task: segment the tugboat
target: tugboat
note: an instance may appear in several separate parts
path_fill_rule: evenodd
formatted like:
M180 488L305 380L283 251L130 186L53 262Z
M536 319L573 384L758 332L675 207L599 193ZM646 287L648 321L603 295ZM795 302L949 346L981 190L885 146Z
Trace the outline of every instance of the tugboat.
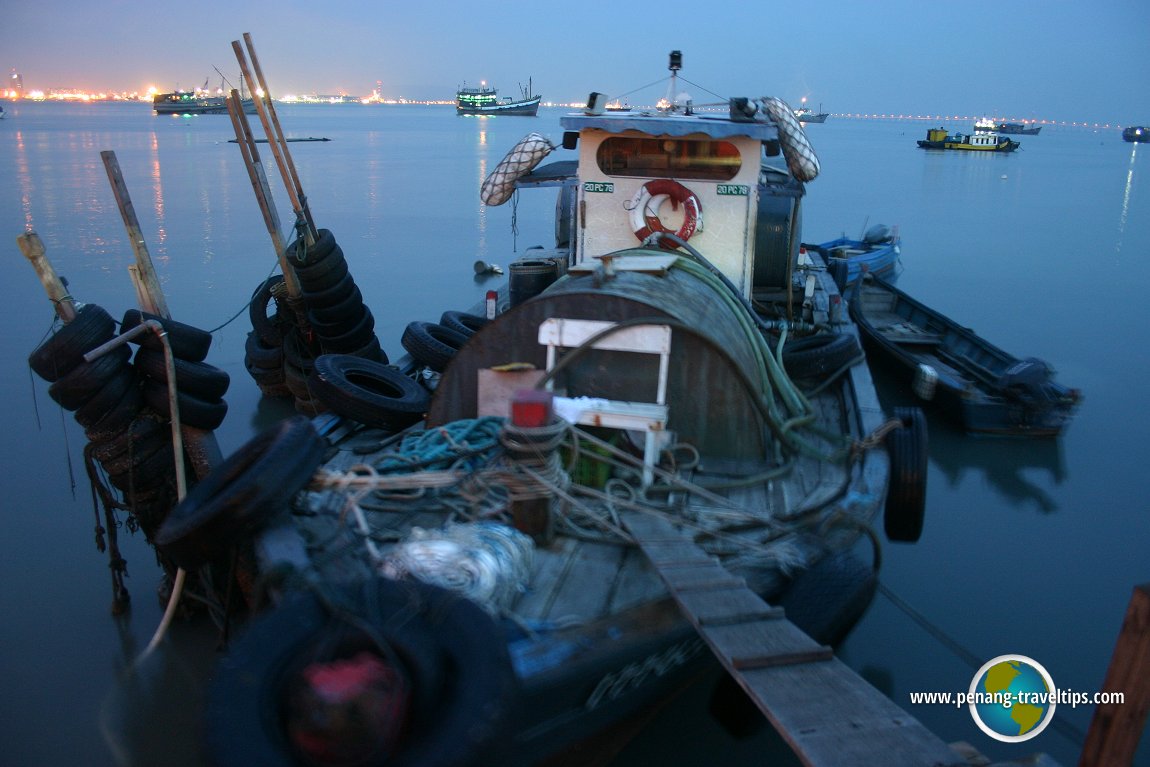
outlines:
M1011 152L1019 148L1020 142L1002 137L992 131L976 132L972 134L956 134L950 135L944 127L928 129L926 140L917 140L919 148L931 149L960 150L982 152Z

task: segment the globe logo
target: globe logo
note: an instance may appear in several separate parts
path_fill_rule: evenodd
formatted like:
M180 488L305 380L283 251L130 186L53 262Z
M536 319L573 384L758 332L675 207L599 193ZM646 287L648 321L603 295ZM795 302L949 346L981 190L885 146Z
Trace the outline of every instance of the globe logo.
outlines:
M1029 657L1020 655L1001 655L987 662L974 674L968 696L970 712L975 722L984 733L993 738L1005 742L1021 742L1036 737L1045 729L1053 717L1056 706L1056 690L1051 677L1044 667Z

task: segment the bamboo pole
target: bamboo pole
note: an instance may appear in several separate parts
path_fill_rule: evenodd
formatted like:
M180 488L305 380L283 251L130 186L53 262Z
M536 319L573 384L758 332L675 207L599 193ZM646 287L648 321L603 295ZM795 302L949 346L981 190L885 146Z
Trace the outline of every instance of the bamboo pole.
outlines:
M246 169L284 277L284 286L288 297L294 299L300 296L301 291L297 277L287 260L284 241L281 233L279 219L251 129L242 108L242 101L237 91L232 89L228 102L228 108Z
M60 320L67 324L75 319L77 312L74 300L48 260L43 242L35 232L27 232L16 237L18 246L27 260L32 264Z
M154 314L163 318L170 318L170 314L139 225L138 220L114 152L105 149L101 154L117 204L124 222L135 257L142 290L148 295Z
M294 212L298 218L302 217L307 224L305 239L308 246L314 244L317 234L314 225L311 221L310 212L305 209L303 196L297 180L293 178L294 166L289 167L286 146L279 141L269 113L271 100L267 91L263 90L263 96L258 95L262 89L255 80L248 66L245 55L238 41L233 41L232 45L243 77L247 81L249 90L253 94L254 102L282 179L285 185Z
M1096 707L1080 757L1079 767L1105 767L1131 764L1150 711L1150 582L1135 587L1129 603L1105 679L1101 688L1102 692L1123 694L1122 702L1100 704Z
M266 100L266 107L275 131L275 138L282 147L291 180L295 187L313 241L319 236L310 211L309 206L291 156L271 97L270 90L265 79L258 59L256 54L250 33L244 33L243 37L255 75ZM269 140L273 137L269 133Z

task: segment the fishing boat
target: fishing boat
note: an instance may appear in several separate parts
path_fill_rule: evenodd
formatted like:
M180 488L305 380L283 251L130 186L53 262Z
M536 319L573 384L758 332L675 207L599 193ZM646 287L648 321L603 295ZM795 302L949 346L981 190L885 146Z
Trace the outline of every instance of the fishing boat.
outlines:
M478 190L485 206L503 205L520 189L556 193L555 244L509 264L509 279L476 307L446 308L439 323L412 322L403 336L404 356L389 365L334 234L314 227L302 193L292 199L302 231L281 253L281 264L298 282L268 280L253 296L246 366L266 396L292 396L299 412L225 458L145 528L173 582L171 610L189 573L203 605L226 624L243 619L212 678L205 711L205 755L214 764L537 764L560 758L590 764L592 745L607 746L708 669L724 669L774 722L795 707L825 708L802 691L828 683L846 691L877 755L907 745L944 751L946 747L834 657L832 650L864 612L877 585L874 571L854 550L878 543L864 532L880 523L891 540L914 541L923 529L926 466L926 422L917 407L884 414L842 295L819 255L801 248L800 207L820 164L789 104L767 97L730 99L725 113L696 114L688 105L630 115L589 107L560 117L564 146L576 159L541 163L558 146L536 132L514 145ZM57 375L56 352L77 356L113 332L110 321L84 307L85 321L36 350L37 373ZM827 760L854 737L854 728L791 728L787 740L805 758ZM90 411L108 372L83 366L60 394ZM176 326L135 316L136 327L103 348ZM121 443L92 451L125 464L122 447ZM671 93L683 59L671 54Z
M493 87L489 87L484 83L477 87L461 86L456 92L456 115L499 115L536 116L541 99L540 95L534 95L530 78L527 87L521 89L520 98L498 97L498 91Z
M336 454L314 472L301 471L298 457L268 487L305 488L291 499L290 524L223 525L228 535L205 536L198 499L177 508L156 539L162 551L195 568L238 545L256 547L265 561L242 580L298 569L339 605L309 590L256 616L217 673L208 722L221 764L253 747L288 750L302 723L253 730L247 723L293 687L293 667L321 679L350 665L353 679L390 678L397 658L432 680L411 682L417 692L456 667L441 715L474 738L453 738L434 716L411 748L506 748L491 763L538 763L591 742L680 689L717 661L734 670L743 651L707 645L706 626L720 626L730 639L749 629L772 659L827 658L819 643L836 643L854 623L872 593L871 574L848 554L864 528L881 520L890 537L913 541L921 528L926 436L921 411L883 414L841 295L819 257L801 250L797 210L819 164L789 106L777 99L732 99L726 114L696 115L680 106L643 114L607 113L593 94L587 109L559 118L574 159L541 164L557 146L536 132L523 137L483 182L479 198L488 206L503 204L518 190L549 189L556 193L556 244L509 265L510 279L480 307L447 308L440 323L410 325L405 359L392 366L346 354L317 357L310 390L342 419L334 430L295 425L257 440L222 476L259 476L267 456ZM398 657L370 653L356 621L368 621ZM844 584L815 599L804 596L815 582ZM453 601L422 582L468 595ZM780 603L791 620L779 624L772 606ZM406 602L412 609L398 625L394 610ZM422 635L428 649L408 648Z
M850 310L869 349L902 372L919 398L933 404L969 434L1035 437L1058 437L1069 423L1081 399L1080 392L1056 382L1054 370L1047 362L1033 357L1018 358L941 313L921 303L882 278L865 274L850 293Z
M997 133L988 131L976 132L972 134L949 134L944 127L928 129L926 140L917 140L919 148L931 149L960 150L982 152L1012 152L1020 147L1020 142L999 136Z
M1142 126L1129 126L1123 130L1123 139L1128 142L1141 143L1150 141L1150 128Z
M900 262L901 250L901 240L897 229L879 224L868 229L860 239L842 237L815 245L807 244L805 249L815 251L822 257L833 274L838 275L840 290L853 285L865 269L869 273L888 277L893 276Z
M822 111L822 107L821 103L818 113L814 111L805 104L806 99L804 98L800 106L794 110L794 114L800 122L809 123L824 123L829 115Z
M1039 135L1042 126L1024 123L998 121L988 118L983 118L975 122L974 128L975 132L993 132L1001 134L1018 135Z
M152 104L155 115L181 115L228 114L228 97L220 94L224 93L222 85L218 94L202 88L186 91L177 90L171 92L154 94ZM257 110L253 99L241 96L242 106L246 114L256 114Z

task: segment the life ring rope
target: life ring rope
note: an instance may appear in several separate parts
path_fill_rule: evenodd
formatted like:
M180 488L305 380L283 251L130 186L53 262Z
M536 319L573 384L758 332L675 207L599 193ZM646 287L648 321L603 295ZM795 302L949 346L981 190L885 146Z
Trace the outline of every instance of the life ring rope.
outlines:
M675 234L685 242L696 232L701 232L703 228L702 207L698 197L688 188L671 179L658 179L645 183L629 202L630 222L636 237L641 241L658 232ZM674 232L663 225L658 213L664 201L669 199L675 211L682 204L684 219L682 225Z

